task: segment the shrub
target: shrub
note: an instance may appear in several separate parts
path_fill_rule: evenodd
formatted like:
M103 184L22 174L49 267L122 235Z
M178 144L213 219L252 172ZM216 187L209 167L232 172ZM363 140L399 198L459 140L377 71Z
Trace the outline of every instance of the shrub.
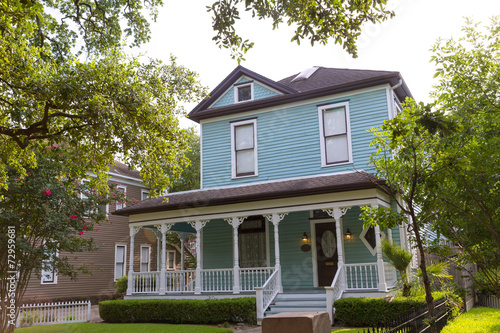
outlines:
M227 321L233 323L244 322L255 325L256 321L255 298L233 298L231 299L213 299L201 300L169 299L131 300L125 300L105 301L99 303L99 310L101 318L108 323L143 323L166 322L176 324L184 323L207 324L219 324Z
M123 295L126 291L128 287L128 275L127 277L126 275L122 277L117 279L115 283L115 294L118 295Z
M335 312L335 318L347 326L353 326L357 327L366 326L373 326L392 319L413 309L426 305L425 295L413 297L396 297L390 302L383 298L345 298L337 300L334 304ZM432 294L435 300L444 298L444 293L437 292Z

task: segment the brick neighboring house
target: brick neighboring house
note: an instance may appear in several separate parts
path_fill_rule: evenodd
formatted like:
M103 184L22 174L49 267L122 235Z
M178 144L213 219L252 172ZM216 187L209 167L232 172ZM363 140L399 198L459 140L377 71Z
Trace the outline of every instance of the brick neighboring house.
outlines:
M54 300L89 299L93 301L112 297L115 291L115 282L117 278L127 275L129 268L130 237L128 221L128 217L111 214L118 208L113 204L106 207L109 217L109 222L104 222L99 226L100 230L92 232L89 236L93 237L99 249L94 252L71 253L63 252L58 255L71 257L70 262L77 267L83 264L90 264L92 274L79 274L77 281L73 281L67 276L58 276L57 272L44 272L45 276L40 279L33 273L24 296L23 302ZM139 272L156 271L158 266L158 240L159 233L149 229L143 229L135 237L134 254L135 252L134 271ZM109 182L116 183L125 193L127 199L143 200L148 197L149 191L143 183L138 171L129 170L127 166L117 161L117 165L110 168L109 177ZM171 270L180 270L180 252L172 246L167 246L167 267Z

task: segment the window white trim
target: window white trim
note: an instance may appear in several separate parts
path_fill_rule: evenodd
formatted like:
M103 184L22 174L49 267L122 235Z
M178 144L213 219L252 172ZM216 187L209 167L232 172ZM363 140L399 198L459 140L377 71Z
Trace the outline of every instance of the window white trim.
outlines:
M147 194L147 198L149 198L149 192L150 192L149 190L141 189L141 201L146 199L144 199L144 194Z
M165 260L166 260L165 264L166 266L166 270L175 270L176 268L176 251L174 250L167 250L166 252L166 256ZM171 266L173 267L170 267L169 253L173 253L173 263Z
M127 274L126 266L127 256L127 244L121 243L117 243L116 245L115 243L115 248L114 267L114 281L121 277L117 277L116 274L116 265L118 264L117 259L117 249L118 247L122 247L124 248L123 253L123 275L121 276L126 276Z
M370 252L373 255L371 256L375 256L377 253L377 247L373 248L371 247L370 243L366 240L365 236L368 231L371 228L366 228L360 233L359 237L366 247ZM385 239L386 237L385 233L382 231L380 231L380 234L381 240Z
M127 196L127 186L123 185L119 185L118 184L117 189L123 189L124 197L125 199ZM127 206L125 202L121 203L116 202L116 205L115 210L121 209Z
M58 277L57 270L56 272L52 266L52 269L49 271L42 269L41 274L41 284L44 285L53 284L57 284ZM52 280L47 281L43 278L50 275L52 276ZM50 259L42 261L45 263L49 262L49 264L51 260ZM55 257L57 257L60 255L58 254L60 253L56 252Z
M150 272L151 270L151 245L149 244L141 244L140 249L140 272ZM143 249L147 249L147 254L148 252L147 258L144 258L143 253ZM143 270L143 264L147 264L147 269L145 270Z
M251 101L255 100L254 99L254 85L252 80L251 82L247 82L237 83L233 85L234 87L234 103L241 103ZM241 101L239 100L239 96L238 92L239 88L243 88L244 87L250 87L251 96L250 99Z
M258 176L258 157L257 148L258 150L257 143L257 119L253 118L255 119L250 119L231 123L231 161L232 175L232 179L240 178L253 177ZM236 161L235 136L236 132L235 128L241 126L251 124L253 125L254 150L254 173L247 175L237 175L236 168Z
M328 167L340 165L353 163L351 135L350 122L349 102L341 102L332 104L324 105L318 107L319 129L320 144L321 154L321 167ZM325 138L324 133L324 113L326 110L343 107L345 111L346 131L347 143L348 161L344 161L336 163L327 163L326 150Z

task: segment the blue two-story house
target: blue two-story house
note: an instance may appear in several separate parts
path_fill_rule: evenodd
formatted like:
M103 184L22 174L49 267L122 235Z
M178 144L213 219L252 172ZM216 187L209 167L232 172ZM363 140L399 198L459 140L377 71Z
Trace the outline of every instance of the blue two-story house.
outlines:
M332 304L336 298L353 296L385 296L396 280L396 271L384 262L380 244L384 236L406 247L406 226L381 231L378 227L365 229L359 217L361 206L397 207L379 187L385 183L373 175L368 163L373 148L368 147L373 137L366 129L381 126L384 120L393 117L400 108L399 102L412 95L398 72L313 67L279 81L274 81L238 65L212 92L209 98L203 101L190 112L189 118L199 123L201 128L201 189L171 194L165 198L149 199L121 210L117 214L129 216L132 244L135 234L142 228L153 228L163 235L163 257L161 270L154 272L129 272L128 298L163 297L193 298L200 297L256 297L258 320L267 314L285 311L327 310L332 316ZM168 271L165 267L165 234L169 231L196 233L197 268L193 270ZM130 268L134 259L133 246L130 246Z

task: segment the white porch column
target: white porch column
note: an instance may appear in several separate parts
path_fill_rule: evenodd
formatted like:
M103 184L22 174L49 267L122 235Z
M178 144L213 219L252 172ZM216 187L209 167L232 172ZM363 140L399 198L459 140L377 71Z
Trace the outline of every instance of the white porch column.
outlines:
M289 213L274 213L270 215L265 215L265 216L269 221L273 223L274 227L274 237L275 259L275 269L278 273L279 292L282 293L283 291L281 275L280 255L279 236L279 231L278 226L280 221L283 220L284 216L288 214Z
M166 234L168 230L172 227L172 224L168 224L164 223L163 224L155 225L155 226L161 234L162 239L161 242L162 246L161 253L161 263L160 280L160 284L159 291L160 295L165 295L166 270Z
M129 265L128 278L128 282L127 295L132 295L133 291L133 277L134 255L134 239L136 234L140 231L141 227L136 227L130 226L130 254Z
M337 207L330 209L323 210L329 214L335 221L336 229L337 249L338 257L338 270L343 269L344 264L343 241L343 235L342 216L346 214L347 210L351 207L347 207L339 208L341 207ZM345 276L345 272L342 272L340 276L340 286L342 290L346 290Z
M377 262L379 281L379 286L378 284L379 291L383 291L383 292L387 291L387 285L385 279L385 269L383 261L381 245L381 238L380 227L376 224L375 229L376 246L377 254Z
M204 221L200 221L190 222L188 223L195 229L197 233L196 244L196 249L197 263L195 277L195 294L201 294L202 290L202 284L203 284L201 272L202 268L201 263L201 231L204 226L208 223L208 219Z
M246 217L232 217L225 220L233 227L233 245L234 243L233 253L234 257L233 262L234 263L233 268L233 294L240 294L240 271L239 262L238 239L238 228L243 222Z
M152 230L155 235L156 239L156 245L157 251L156 256L157 260L156 271L160 271L161 269L161 232L160 232L157 230Z
M183 270L185 269L184 265L185 267L185 242L186 238L188 235L188 233L182 232L176 232L178 235L180 239L181 245L181 270Z

